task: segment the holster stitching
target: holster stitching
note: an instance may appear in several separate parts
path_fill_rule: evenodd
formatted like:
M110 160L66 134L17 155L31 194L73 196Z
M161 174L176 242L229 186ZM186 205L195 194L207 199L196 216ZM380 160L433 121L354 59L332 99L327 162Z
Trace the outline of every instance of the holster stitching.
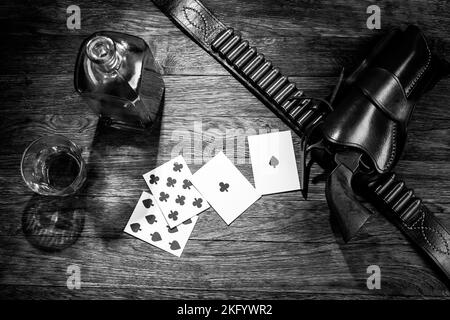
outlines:
M395 158L396 154L396 149L397 143L396 145L397 133L397 126L395 122L393 124L392 131L391 148L390 153L391 153L387 163L386 164L384 168L384 170L387 170L391 165Z
M431 60L431 52L426 41L425 40L425 45L427 50L428 56L427 62L423 68L422 66L422 68L417 76L406 90L406 94L408 98L410 94L416 85L419 80L423 75L428 67L429 67Z
M202 32L205 42L208 36L208 35L217 29L217 26L211 26L209 25L207 20L202 13L194 8L184 6L183 8L183 12L186 19L188 23ZM203 22L205 26L204 28L201 26L191 21L192 20L188 17L187 12L188 9L193 11L194 12L200 17Z
M420 211L421 215L419 219L414 222L411 226L407 226L403 221L403 224L407 229L412 230L420 230L423 238L429 246L433 249L438 252L446 255L450 255L450 251L448 243L444 236L443 236L441 232L440 232L434 228L430 227L425 227L424 225L425 217L425 213L421 208ZM445 246L446 251L443 250L437 247L429 241L429 240L424 230L428 230L438 235L444 244ZM420 226L418 227L414 226L420 221Z

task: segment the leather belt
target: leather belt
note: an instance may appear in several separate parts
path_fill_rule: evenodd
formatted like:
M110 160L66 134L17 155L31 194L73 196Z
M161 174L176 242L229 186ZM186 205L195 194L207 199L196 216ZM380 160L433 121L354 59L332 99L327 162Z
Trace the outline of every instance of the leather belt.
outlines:
M226 69L267 106L293 130L305 140L312 131L323 119L328 114L324 104L318 100L307 98L302 90L260 53L245 40L244 41L239 33L223 24L199 0L152 0L156 5L184 32L194 41L218 61ZM404 189L404 183L396 178L395 174L391 174L388 179L378 179L372 182L365 181L363 188L366 194L382 211L410 240L421 248L444 273L450 280L450 233L445 227L426 207L419 198L415 196L413 191ZM398 199L394 204L391 199ZM304 164L306 159L300 159Z
M275 66L245 40L241 37L239 33L221 23L202 3L196 0L152 0L179 28L220 63L251 92L256 96L280 118L295 132L302 137L320 122L327 113L320 101L306 98L302 90L298 89L296 85ZM289 99L294 96L297 99Z
M374 181L366 183L362 187L366 196L376 205L384 215L406 235L409 239L423 250L436 264L444 273L449 281L450 278L450 233L434 214L425 206L420 198L416 196L413 190L407 188L405 182L398 178L395 173L390 173Z

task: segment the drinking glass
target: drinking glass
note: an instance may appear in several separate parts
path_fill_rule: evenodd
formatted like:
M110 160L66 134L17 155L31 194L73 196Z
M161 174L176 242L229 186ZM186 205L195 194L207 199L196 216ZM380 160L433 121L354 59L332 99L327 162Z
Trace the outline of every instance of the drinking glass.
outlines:
M67 196L76 193L81 187L86 179L86 164L82 157L82 150L73 142L64 136L60 135L50 135L38 139L32 142L26 149L22 157L21 166L21 172L23 179L29 188L40 195L55 196Z

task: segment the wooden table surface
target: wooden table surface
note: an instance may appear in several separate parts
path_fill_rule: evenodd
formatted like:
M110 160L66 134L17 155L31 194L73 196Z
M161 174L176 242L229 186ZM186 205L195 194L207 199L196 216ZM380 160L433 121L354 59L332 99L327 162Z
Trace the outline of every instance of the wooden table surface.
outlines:
M233 78L214 60L176 28L149 0L95 1L76 1L81 9L81 30L67 30L66 23L68 1L19 1L0 2L0 111L0 298L136 298L157 299L180 298L301 298L374 299L397 298L448 298L450 293L441 276L408 240L380 214L374 214L357 239L345 245L327 208L320 168L314 166L313 175L317 181L311 185L308 202L297 192L262 197L231 225L227 226L211 208L201 216L180 259L124 233L123 229L142 191L147 189L142 174L170 159L180 145L180 132L186 134L196 149L183 149L194 173L222 143L228 155L245 155L245 162L236 165L253 184L245 137L256 132L288 129L285 125ZM342 67L351 69L364 57L379 37L391 27L414 23L420 26L440 53L450 52L450 2L440 0L376 1L381 9L381 30L368 30L366 8L372 1L204 0L205 4L227 24L237 30L312 96L326 96L332 89ZM75 92L73 84L74 65L79 46L84 38L98 30L121 31L140 36L147 41L164 71L166 97L162 123L153 133L133 134L97 128L97 117ZM28 144L36 138L53 133L66 135L81 146L88 165L88 182L76 200L77 207L84 212L84 226L78 240L66 249L52 252L40 250L23 234L23 220L32 208L45 208L48 199L34 195L23 183L19 172L21 155ZM441 81L418 105L411 121L407 147L396 170L446 225L450 227L450 112L450 82L448 78ZM370 264L381 267L381 290L368 290L366 269ZM81 271L81 289L70 290L66 285L69 265L77 265ZM233 129L235 138L223 139Z

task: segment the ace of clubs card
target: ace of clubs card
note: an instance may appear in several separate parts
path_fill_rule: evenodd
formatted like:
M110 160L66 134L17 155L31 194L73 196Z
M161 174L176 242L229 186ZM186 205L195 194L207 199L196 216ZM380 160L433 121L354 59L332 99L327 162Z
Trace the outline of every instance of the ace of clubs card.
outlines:
M191 179L193 183L224 221L229 225L252 204L261 197L261 196L250 183L225 155L223 152L220 152L196 172Z

